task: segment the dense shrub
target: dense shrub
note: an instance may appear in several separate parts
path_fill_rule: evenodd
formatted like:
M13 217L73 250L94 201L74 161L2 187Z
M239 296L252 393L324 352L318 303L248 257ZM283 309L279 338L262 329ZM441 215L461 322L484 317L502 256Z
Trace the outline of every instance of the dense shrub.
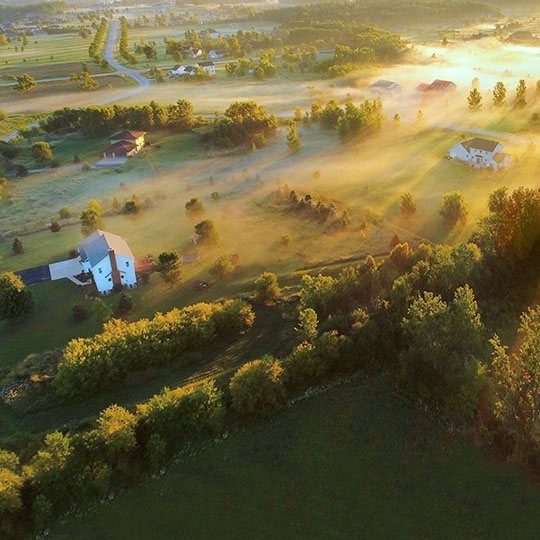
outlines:
M285 392L282 380L282 374L283 370L279 361L269 357L259 360L255 360L244 365L235 373L230 382L229 388L231 393L233 406L240 414L252 414L257 415L270 413L283 405L285 397Z
M53 382L58 393L63 396L84 395L124 379L129 371L147 368L154 365L161 365L181 357L182 353L210 342L218 335L228 335L232 332L246 331L254 321L253 311L242 301L228 301L221 304L197 304L181 309L176 309L164 314L159 313L152 319L144 319L129 323L116 319L106 322L102 332L91 338L77 338L68 343L58 367L58 373Z
M187 437L217 431L222 425L224 411L221 392L217 389L214 381L211 380L171 390L166 387L161 393L154 396L147 402L137 407L140 423L152 434L157 434L164 440L174 445L185 441Z

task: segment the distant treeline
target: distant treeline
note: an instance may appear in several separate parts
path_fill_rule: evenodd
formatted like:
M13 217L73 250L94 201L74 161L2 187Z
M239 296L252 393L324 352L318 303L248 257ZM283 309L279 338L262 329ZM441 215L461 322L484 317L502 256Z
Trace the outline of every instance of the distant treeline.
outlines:
M405 24L448 23L475 21L487 17L496 17L502 15L497 9L483 3L460 0L449 0L445 2L430 0L362 0L355 2L331 2L311 5L282 8L262 12L258 17L278 21L290 28L300 27L299 21L309 21L311 26L319 20L332 21L343 21L349 23L359 22L384 26L401 27Z
M26 18L34 17L38 18L50 16L55 14L64 13L68 10L68 6L64 1L58 0L60 1L55 1L32 4L18 5L10 5L0 4L0 20L3 22L11 22Z

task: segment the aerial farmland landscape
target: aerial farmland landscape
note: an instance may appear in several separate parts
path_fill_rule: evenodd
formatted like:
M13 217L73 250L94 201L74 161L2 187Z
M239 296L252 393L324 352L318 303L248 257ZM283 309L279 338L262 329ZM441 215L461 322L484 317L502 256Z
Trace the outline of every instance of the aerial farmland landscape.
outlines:
M540 539L540 2L536 0L242 0L226 3L198 0L0 0L0 538L111 539L315 538Z

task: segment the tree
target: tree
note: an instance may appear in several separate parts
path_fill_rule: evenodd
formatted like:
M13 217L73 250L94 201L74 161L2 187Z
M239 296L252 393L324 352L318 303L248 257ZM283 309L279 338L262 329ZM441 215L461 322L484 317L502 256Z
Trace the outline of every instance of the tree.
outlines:
M299 342L305 342L303 341L312 342L317 337L318 331L318 319L317 314L313 308L305 308L300 311L298 317L298 325L295 329Z
M133 301L131 297L126 293L122 293L119 298L116 308L116 315L120 316L124 316L128 314L133 308Z
M177 283L181 278L182 270L179 255L173 251L168 252L162 252L158 257L158 261L155 268L165 283Z
M233 376L229 384L233 407L241 414L253 414L258 415L267 414L281 407L285 400L285 392L282 380L282 374L283 370L279 361L269 357L250 362L241 367Z
M24 253L24 247L22 242L20 238L16 237L13 242L12 245L12 252L17 255L20 254Z
M59 211L59 215L60 219L67 219L71 217L72 217L72 213L70 209L66 207L62 207Z
M470 112L477 112L481 110L483 101L483 97L481 93L477 88L473 88L470 92L467 99Z
M194 228L196 236L197 244L204 245L215 245L219 243L219 235L216 226L212 220L205 220L197 224L196 224Z
M479 393L485 381L485 369L484 358L486 345L484 328L481 322L473 292L469 287L465 286L456 290L453 302L447 304L438 296L426 292L411 304L401 325L404 333L406 346L400 358L404 380L416 393L423 400L441 407L449 414L459 419L470 419L476 410Z
M32 154L35 159L40 162L44 162L49 161L53 159L53 153L50 145L46 142L40 141L42 142L36 142L32 147Z
M81 229L83 234L87 235L93 232L102 226L103 216L103 211L101 206L97 200L90 200L87 205L86 209L82 212L80 217L81 225Z
M413 195L409 192L407 192L403 194L402 193L401 198L400 208L402 214L408 217L412 216L416 211L416 204Z
M204 212L204 205L198 198L194 197L187 202L186 201L185 207L186 215L193 218L200 217Z
M493 91L493 103L495 107L502 107L506 102L507 91L506 87L503 82L500 81L495 84Z
M221 199L221 196L219 192L212 192L210 196L212 200L212 201L217 202Z
M0 319L12 319L30 314L33 311L34 305L31 293L25 286L21 278L13 273L8 272L0 274Z
M91 76L87 71L83 71L80 76L78 80L79 86L81 90L86 91L91 91L99 89L99 85L95 78Z
M105 324L108 321L112 318L113 312L111 307L105 302L100 298L96 298L93 303L92 307L93 313L96 318L101 325Z
M540 450L540 434L538 430L538 421L540 413L540 371L538 361L540 354L540 307L529 308L521 317L518 335L519 348L509 355L507 348L502 346L497 336L492 340L493 352L490 367L491 390L490 401L493 413L498 423L497 430L510 444L509 454L513 461L533 464L537 461Z
M195 123L193 115L194 111L193 106L189 101L182 99L177 101L177 103L169 107L169 121L172 126L173 127L181 131L186 131L192 129Z
M515 103L516 107L522 108L526 107L527 103L527 90L528 92L526 81L523 79L521 79L518 84L516 90Z
M37 85L34 79L29 74L24 73L16 77L17 84L14 87L17 92L21 94L27 93L34 89Z
M121 464L121 470L127 465L126 459L132 451L134 451L137 443L135 435L135 430L137 422L137 417L126 409L117 405L111 405L102 411L98 419L95 433L104 446L106 455L110 461L117 465Z
M231 256L223 255L217 259L209 269L209 273L214 277L218 279L224 279L232 275L235 271L235 267L231 260Z
M440 209L439 210L439 214L447 227L452 228L459 224L465 224L468 218L468 206L462 193L457 191L446 193L443 197L443 201Z
M6 450L0 449L0 531L10 537L8 526L9 517L12 516L22 508L21 490L23 485L23 480L18 456L14 453Z
M287 143L289 150L293 153L297 152L300 148L300 140L298 135L296 122L291 119L288 123L287 139Z
M265 304L271 303L277 301L281 296L281 291L276 274L271 272L264 272L255 280L255 297L258 302Z

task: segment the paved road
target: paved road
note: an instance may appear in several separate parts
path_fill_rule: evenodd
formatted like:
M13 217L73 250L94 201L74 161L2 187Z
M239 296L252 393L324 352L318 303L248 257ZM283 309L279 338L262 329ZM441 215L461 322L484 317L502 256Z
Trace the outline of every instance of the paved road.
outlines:
M147 89L150 84L150 80L143 76L141 73L134 69L127 68L117 62L114 57L116 46L118 27L117 21L111 21L109 28L107 41L104 52L104 57L116 71L113 73L102 74L101 76L116 74L124 75L130 77L137 82L137 87L121 91L113 96L96 102L96 105L105 105L133 95ZM18 136L18 130L1 137L1 140L8 142ZM60 80L69 80L69 78L56 78L54 79L45 79L37 82L42 82ZM39 121L26 126L28 129L39 126ZM8 83L9 86L14 83Z

